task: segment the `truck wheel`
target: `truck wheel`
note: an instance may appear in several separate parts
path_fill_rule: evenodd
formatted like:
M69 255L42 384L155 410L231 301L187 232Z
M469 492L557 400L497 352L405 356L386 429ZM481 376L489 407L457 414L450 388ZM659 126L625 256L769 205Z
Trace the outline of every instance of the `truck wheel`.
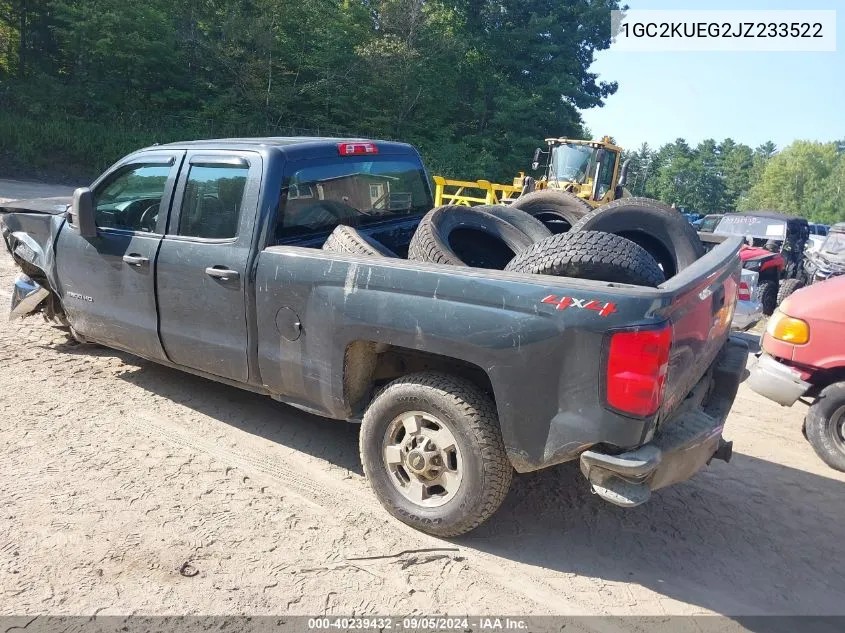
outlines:
M505 450L494 405L490 398L470 382L438 372L427 371L396 379L379 392L366 411L360 433L360 453L365 474L377 498L389 513L401 521L424 532L442 537L453 537L471 531L489 518L501 504L508 492L512 476L512 468Z
M369 236L360 232L353 228L345 225L338 225L329 236L323 245L322 250L333 252L373 256L398 257L395 253Z
M648 251L660 265L666 277L670 278L694 262L704 254L704 249L696 231L680 212L654 200L643 198L628 198L613 201L585 216L572 227L572 231L602 231L616 234L635 242Z
M573 225L585 215L594 210L587 202L570 193L559 190L540 190L519 197L511 206L526 212L538 219L553 233L557 234L569 231Z
M473 207L475 210L485 212L500 218L511 224L524 233L536 243L551 236L552 232L538 219L526 212L512 206L500 205L480 205Z
M817 454L825 463L836 470L845 472L845 381L831 385L822 390L817 401L809 408L805 421L805 430L807 438Z
M782 281L777 294L776 302L778 306L788 297L796 291L804 286L804 282L799 279L790 278Z
M654 287L665 281L665 277L654 258L644 249L632 241L617 235L595 231L583 231L556 235L536 244L510 262L505 270L509 271L570 277Z
M507 221L477 208L453 205L444 205L429 212L420 222L409 245L408 260L501 270L515 255L524 251L534 243L533 239Z
M768 316L772 315L778 304L778 297L779 285L777 280L766 280L759 283L758 288L759 295L763 310L763 313Z

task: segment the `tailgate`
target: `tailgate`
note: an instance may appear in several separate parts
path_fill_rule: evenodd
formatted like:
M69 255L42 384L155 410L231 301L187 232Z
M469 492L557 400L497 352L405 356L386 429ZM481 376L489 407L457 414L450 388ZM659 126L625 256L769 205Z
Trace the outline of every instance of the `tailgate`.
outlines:
M662 290L668 294L667 301L659 312L672 323L673 340L663 404L658 421L665 419L687 395L708 370L728 337L736 303L741 271L741 263L738 254L743 240L738 237L731 237L722 242L703 257L661 286Z

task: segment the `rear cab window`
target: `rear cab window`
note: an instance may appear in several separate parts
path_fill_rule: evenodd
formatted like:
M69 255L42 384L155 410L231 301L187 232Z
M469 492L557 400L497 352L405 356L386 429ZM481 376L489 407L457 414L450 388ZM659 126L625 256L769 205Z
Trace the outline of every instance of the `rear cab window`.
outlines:
M328 157L289 161L286 166L281 186L274 244L296 243L311 238L327 237L339 223L360 229L397 219L423 215L432 208L432 199L425 172L418 157L409 155L385 154Z

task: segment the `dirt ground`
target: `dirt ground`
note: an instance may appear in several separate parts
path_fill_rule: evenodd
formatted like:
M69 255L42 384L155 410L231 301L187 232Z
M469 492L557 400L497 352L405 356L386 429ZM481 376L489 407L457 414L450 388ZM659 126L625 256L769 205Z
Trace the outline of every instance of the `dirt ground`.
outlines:
M516 477L509 497L494 518L473 533L451 542L421 535L386 516L369 492L357 456L357 426L316 418L259 396L175 371L116 351L75 345L64 333L35 318L10 322L0 319L0 614L456 614L665 615L676 614L845 614L845 562L840 554L845 513L845 476L824 466L801 435L803 404L786 410L742 388L727 424L726 436L735 442L732 463L715 462L693 480L658 493L644 506L623 511L592 496L575 466L567 465ZM15 271L5 250L0 257L0 299L5 303Z

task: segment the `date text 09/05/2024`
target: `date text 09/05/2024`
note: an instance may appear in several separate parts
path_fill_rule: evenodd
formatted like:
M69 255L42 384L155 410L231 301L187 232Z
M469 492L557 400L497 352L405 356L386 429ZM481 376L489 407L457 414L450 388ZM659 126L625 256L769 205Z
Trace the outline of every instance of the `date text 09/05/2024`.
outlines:
M457 631L476 630L527 630L528 624L524 619L505 617L480 617L476 618L458 617L426 617L422 616L399 618L372 616L374 617L337 617L333 618L327 617L309 618L307 624L308 630L358 630L439 631L453 630Z

